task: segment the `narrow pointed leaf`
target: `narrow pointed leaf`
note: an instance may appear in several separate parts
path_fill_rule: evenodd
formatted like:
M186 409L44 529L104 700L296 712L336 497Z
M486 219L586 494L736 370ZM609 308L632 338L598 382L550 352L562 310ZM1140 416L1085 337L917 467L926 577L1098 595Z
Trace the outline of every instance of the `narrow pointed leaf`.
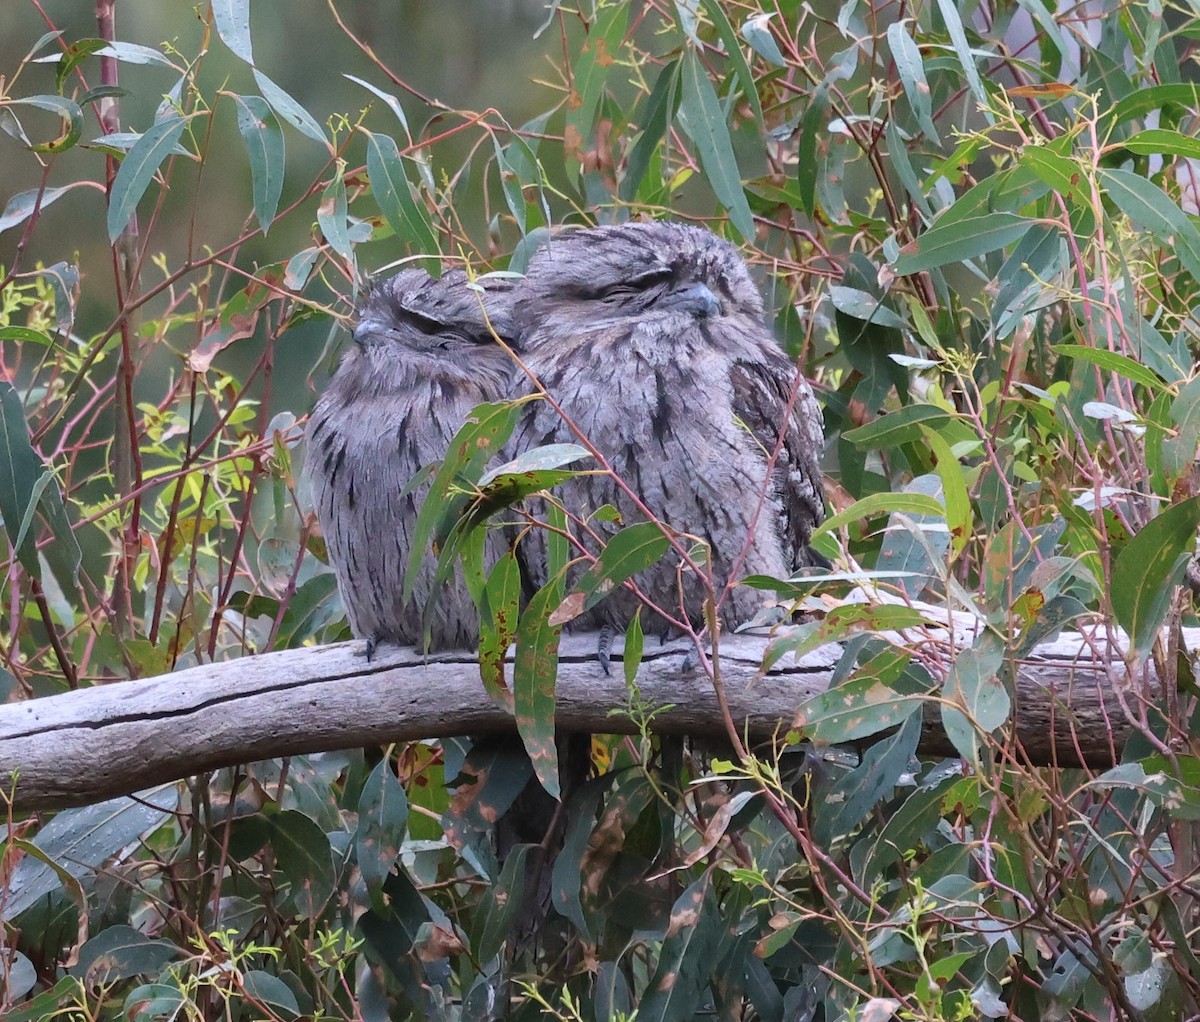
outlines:
M562 628L549 623L551 612L561 602L563 583L559 575L534 595L521 617L517 632L517 647L513 671L514 704L517 728L540 783L552 797L560 798L560 790L554 720L558 649Z
M256 215L264 236L274 220L283 187L285 160L285 145L282 131L268 103L259 96L235 96L238 127L245 145L251 169L253 202Z
M893 267L898 275L906 275L978 257L1002 248L1021 239L1036 222L1029 218L1006 212L996 212L943 224L936 223L916 240L902 247Z
M990 111L988 99L957 6L953 0L938 0L938 7L941 13L957 57L963 70L969 87L989 124L994 123L994 117Z
M260 71L255 68L253 75L263 96L278 116L308 137L320 143L328 149L330 145L322 128L310 114L286 92Z
M1062 344L1051 346L1051 350L1059 354L1092 364L1149 388L1157 394L1165 389L1165 383L1154 370L1120 353L1087 345Z
M82 134L83 120L82 111L77 103L62 96L50 95L42 95L9 100L5 106L29 106L58 114L61 124L61 132L58 137L44 143L30 144L24 137L23 131L19 136L33 152L56 153L72 148Z
M627 527L609 539L597 560L577 583L572 594L551 616L551 623L557 625L563 624L597 605L626 580L660 560L669 548L669 541L657 524L645 522Z
M682 63L682 89L679 116L681 126L696 146L705 175L717 198L727 210L731 222L743 239L752 240L755 232L752 214L744 191L725 116L712 83L695 49L689 49Z
M1134 652L1141 658L1148 654L1169 610L1189 554L1194 549L1197 529L1200 525L1200 498L1190 498L1172 506L1148 523L1122 549L1114 564L1110 597L1118 621L1131 637Z
M764 117L756 85L749 67L741 51L740 43L734 29L719 0L701 0L702 5L712 21L723 44L734 71L737 75L742 92L750 105L760 131L764 130Z
M214 23L218 34L227 47L236 55L248 64L254 64L250 31L250 0L211 0Z
M317 221L323 235L333 249L349 263L353 264L354 260L353 246L349 236L347 195L344 179L340 169L323 193L317 212Z
M477 960L489 963L502 949L504 942L516 923L523 905L526 874L526 861L530 852L538 849L536 845L522 844L510 849L498 881L485 895L478 909L471 928Z
M358 804L358 826L355 836L356 859L364 882L371 892L381 888L392 868L399 859L401 845L404 839L409 808L406 793L392 770L388 760L384 759L374 768L363 787Z
M909 33L906 22L896 21L888 27L887 38L905 94L921 129L936 144L940 145L941 141L932 119L931 94L919 48Z
M372 133L362 129L367 136L367 169L375 199L381 212L400 240L408 244L415 253L436 255L439 250L436 238L426 210L414 200L399 151L394 140L386 135Z
M945 699L941 707L943 725L949 738L959 753L971 764L978 759L980 735L993 731L1007 720L1011 709L1011 700L1006 687L998 675L1004 659L1004 646L993 633L985 633L973 647L959 654L946 680L943 691Z
M1200 232L1188 217L1159 187L1138 174L1120 169L1099 169L1097 176L1108 195L1131 221L1147 230L1159 242L1173 251L1183 266L1195 280L1200 281Z
M39 191L35 189L18 193L9 199L0 215L0 233L24 222L34 213L35 207L39 212L46 209L61 196L72 189L73 184L61 187L47 188L41 194L39 203Z
M641 130L628 156L619 189L620 198L626 202L633 202L649 167L652 155L665 134L678 106L679 62L677 58L664 66L657 78L650 94L643 103L637 121Z
M107 217L108 237L114 242L130 222L138 204L163 161L170 155L186 126L187 118L173 114L153 125L129 151L122 161L112 186Z

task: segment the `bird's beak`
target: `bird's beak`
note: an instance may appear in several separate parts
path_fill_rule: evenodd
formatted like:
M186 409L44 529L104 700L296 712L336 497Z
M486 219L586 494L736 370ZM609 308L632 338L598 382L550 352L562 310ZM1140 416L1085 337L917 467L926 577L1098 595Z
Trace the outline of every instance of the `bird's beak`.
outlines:
M358 321L353 328L352 337L356 344L363 345L369 341L373 333L379 330L380 324L369 318Z
M721 302L713 292L703 283L697 282L672 293L669 300L680 309L701 317L721 314L722 308Z

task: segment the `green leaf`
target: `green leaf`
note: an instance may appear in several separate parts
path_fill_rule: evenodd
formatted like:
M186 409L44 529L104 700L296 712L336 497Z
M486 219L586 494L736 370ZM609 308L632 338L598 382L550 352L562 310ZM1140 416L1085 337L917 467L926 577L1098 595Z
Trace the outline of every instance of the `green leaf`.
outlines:
M17 193L9 199L0 215L0 233L23 222L33 215L35 208L39 211L43 211L64 194L73 189L74 184L55 188L47 188L41 193L36 189Z
M478 405L470 414L451 442L422 504L412 536L412 544L406 569L404 600L411 599L413 585L423 559L430 551L435 536L443 541L449 536L471 499L471 492L486 462L500 451L511 435L520 409L517 405L504 402Z
M876 806L894 796L898 778L909 769L916 751L922 728L922 717L911 713L894 733L881 738L862 750L859 765L838 777L826 798L827 811L813 816L814 839L827 846L838 840L840 836L858 831L862 823ZM891 649L882 655L894 656L903 663L909 658L898 650Z
M848 508L824 520L811 535L815 538L852 523L882 514L900 513L928 515L941 519L945 517L946 510L942 503L935 498L922 493L882 492L858 500Z
M556 469L592 456L586 448L575 444L561 443L549 444L523 452L516 458L488 471L479 481L479 486L484 489L504 476L519 476Z
M629 153L619 187L619 196L623 202L633 202L658 144L665 134L678 105L680 62L677 58L666 64L661 70L649 95L644 102L637 121L641 126L641 131Z
M830 611L823 619L792 627L770 644L763 658L763 671L769 671L788 653L798 658L818 648L863 633L876 634L887 631L899 631L928 624L924 616L914 608L898 605L843 604Z
M489 575L485 591L485 606L481 608L481 631L479 651L479 662L481 677L485 689L496 704L512 710L512 694L506 684L504 667L506 653L516 634L519 618L521 587L519 564L513 552L509 551L496 562Z
M269 838L276 866L290 884L289 908L305 918L318 919L336 888L331 847L328 838L322 829L310 818L297 810L288 810L267 818Z
M5 529L23 567L34 577L40 577L36 542L30 528L34 511L54 480L31 445L20 397L10 383L0 380L0 511ZM75 543L68 524L62 541Z
M816 197L818 180L820 173L822 143L828 138L829 116L829 85L823 84L811 91L808 104L801 119L797 151L797 178L801 207L810 218L815 215L817 206Z
M399 857L409 811L405 790L393 772L389 760L385 758L372 771L364 785L358 801L358 826L355 836L356 858L362 878L370 892L380 889Z
M572 811L568 816L561 850L554 863L551 879L551 890L554 907L565 918L569 920L584 939L594 943L595 937L582 904L581 889L585 879L584 861L589 852L590 839L601 800L616 775L611 773L584 783L571 800Z
M503 195L510 212L522 236L526 233L526 205L522 182L519 175L509 163L505 151L497 136L493 134L492 138L497 170Z
M624 644L622 652L622 659L626 684L632 689L641 664L644 650L644 636L640 618L642 608L639 604L626 630Z
M1139 175L1129 171L1102 168L1097 171L1097 177L1110 198L1134 223L1142 226L1157 240L1175 253L1184 267L1196 281L1200 281L1200 233L1187 216L1160 188Z
M922 424L935 425L955 419L952 414L941 408L926 404L907 406L895 412L888 412L873 422L843 434L844 439L863 449L884 449L918 441Z
M734 29L719 0L701 0L701 4L712 21L739 82L742 93L749 103L760 132L765 130L765 120L755 81L749 66L742 53L740 44Z
M896 678L881 678L871 670L861 677L857 676L808 700L796 712L795 723L812 741L836 743L856 741L901 725L914 713L919 713L930 698L929 685L919 680L909 671Z
M349 236L348 213L348 204L343 169L340 164L336 173L324 191L317 212L317 221L322 234L328 242L331 248L352 266L354 265L354 248Z
M1002 248L1019 240L1038 222L1011 212L996 212L945 223L940 220L918 238L902 247L893 265L897 274L906 275L972 259Z
M1200 139L1167 129L1146 129L1119 144L1129 151L1140 154L1156 154L1175 155L1193 158L1200 158Z
M268 104L261 97L233 95L237 109L238 127L245 145L251 169L253 201L256 215L264 236L274 220L283 188L285 161L285 146L282 130Z
M894 22L887 28L887 38L905 94L921 129L935 145L940 145L941 141L932 118L931 94L919 48L909 32L907 20Z
M122 62L138 65L154 65L173 70L182 74L185 70L173 62L158 49L129 42L117 40L109 43L97 52L102 56L110 56Z
M130 222L138 204L164 159L169 155L186 127L187 117L171 115L153 125L130 150L122 161L114 180L109 200L107 227L110 241L114 242Z
M422 926L430 921L429 910L406 871L402 869L387 876L381 897L372 901L372 908L359 919L359 928L368 947L377 960L390 963L394 973L402 970L405 957L410 953L420 933Z
M64 83L74 69L80 65L87 57L106 47L105 40L97 38L85 38L68 45L59 58L56 69L55 82L56 91L61 94L64 90Z
M254 66L250 30L250 0L211 0L214 23L219 36L228 48L237 56L250 65Z
M694 1017L713 974L712 967L725 929L711 885L710 873L706 873L682 893L672 907L667 935L659 955L657 969L637 1009L637 1022L686 1022Z
M362 79L350 74L345 74L342 76L366 89L379 98L387 105L399 121L410 144L412 140L407 118L399 101L395 96L380 89Z
M839 285L835 285L830 288L830 296L835 308L839 311L856 319L895 329L903 329L907 327L907 323L891 309L883 304L882 300L867 292L855 288Z
M152 939L127 925L109 926L79 948L78 962L69 969L69 973L97 986L111 984L137 976L157 976L169 962L184 955L183 950L169 941Z
M1142 88L1121 99L1102 116L1101 135L1105 134L1124 121L1143 116L1171 105L1176 105L1189 109L1200 107L1200 86L1193 84L1165 84Z
M6 102L6 107L27 106L55 113L60 117L62 133L55 139L42 143L29 145L31 151L42 153L59 153L71 148L78 140L82 133L83 121L82 111L77 103L64 97L51 95L43 95L10 100Z
M134 1022L155 1022L182 1017L191 1003L178 986L168 983L154 983L138 985L126 997L122 1011L122 1017ZM11 1020L13 1016L6 1016ZM52 1017L47 1015L42 1018Z
M28 853L18 862L9 879L5 904L6 919L13 919L62 885L64 875L78 879L101 867L103 863L170 820L179 803L178 787L173 783L137 793L137 797L122 797L80 808L61 811L41 827L31 843L45 859L41 861ZM19 795L21 789L18 777L16 788Z
M979 751L979 734L992 732L1006 721L1011 711L1011 699L1003 681L997 676L1004 661L1004 644L991 632L981 635L974 647L960 652L943 686L944 701L941 705L943 726L955 749L970 763L977 762Z
M971 537L973 530L973 520L970 500L962 467L946 440L938 432L922 426L922 434L936 460L935 470L942 484L942 491L945 504L945 519L950 532L951 548L955 558L962 553Z
M521 743L505 733L475 738L454 780L455 792L441 819L442 832L450 846L461 850L478 844L482 839L491 842L495 835L497 822L509 811L533 777L533 768ZM519 829L525 826L526 820L514 821ZM492 866L491 862L481 863L481 867Z
M564 167L573 185L578 183L581 158L585 145L592 136L596 114L604 87L620 53L630 8L628 4L615 4L601 11L592 24L586 39L578 51L572 67L572 91L567 103L564 145L567 157Z
M485 893L476 912L470 932L476 960L483 963L489 962L499 954L507 937L516 923L525 900L526 861L531 850L541 853L537 845L519 844L509 850L498 882Z
M1184 756L1172 757L1172 763L1159 755L1140 762L1120 764L1088 782L1086 786L1103 791L1114 789L1131 789L1146 799L1152 804L1168 811L1173 819L1200 821L1200 779L1197 775L1197 762L1194 757ZM1177 770L1183 774L1182 778L1176 776Z
M679 114L680 125L696 146L705 175L719 201L725 206L732 224L745 241L753 240L755 233L753 219L743 187L725 117L713 86L697 53L690 48L682 61L682 93Z
M395 142L391 137L361 129L367 137L367 157L366 164L373 194L381 212L400 240L407 243L415 252L432 256L439 252L438 243L426 210L413 197L400 155Z
M563 578L559 574L533 596L521 617L517 632L517 647L513 671L514 707L517 727L539 781L547 792L555 798L560 798L554 719L558 652L561 628L550 624L551 611L562 601Z
M1140 658L1149 653L1173 601L1175 588L1182 576L1190 552L1194 549L1197 529L1200 525L1200 498L1193 497L1173 505L1145 525L1125 546L1118 556L1113 567L1110 597L1118 622L1131 638L1134 653Z
M953 0L938 0L938 8L941 13L955 53L964 72L968 86L978 102L982 114L989 124L995 123L986 92L976 66L974 54L970 45L957 7Z
M609 539L596 561L576 584L574 590L551 615L550 623L554 625L564 624L597 605L626 580L660 560L669 548L669 540L658 525L647 521L624 528Z
M270 1017L298 1018L302 1014L295 995L285 982L276 975L260 970L248 970L241 974L241 983L246 997L254 1003L260 1003L267 1007Z
M1020 162L1031 168L1038 177L1051 188L1065 196L1071 195L1078 187L1081 177L1080 167L1073 161L1057 153L1049 145L1027 146L1022 154Z
M329 149L330 145L320 126L310 114L286 92L258 69L254 69L253 76L263 96L278 116L305 135Z
M754 51L776 67L786 67L787 63L779 49L778 45L769 28L769 21L773 13L759 14L751 17L744 22L741 29L742 36Z
M27 327L19 326L0 327L0 341L11 340L23 343L31 343L49 347L53 346L54 340L44 332Z
M1161 468L1170 488L1193 470L1200 441L1200 375L1184 386L1170 406L1169 419L1174 428L1172 434L1164 436L1161 443Z
M1165 381L1151 369L1125 355L1105 349L1097 348L1088 345L1068 344L1051 345L1051 350L1058 354L1091 364L1145 386L1157 394L1166 388Z

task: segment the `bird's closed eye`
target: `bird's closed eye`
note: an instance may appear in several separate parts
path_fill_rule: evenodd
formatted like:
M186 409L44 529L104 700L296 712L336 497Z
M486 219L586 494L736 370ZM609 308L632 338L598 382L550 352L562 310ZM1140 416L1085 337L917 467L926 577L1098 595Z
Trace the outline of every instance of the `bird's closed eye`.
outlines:
M673 271L667 269L655 269L598 290L596 298L602 301L619 301L657 287L670 284L674 277Z

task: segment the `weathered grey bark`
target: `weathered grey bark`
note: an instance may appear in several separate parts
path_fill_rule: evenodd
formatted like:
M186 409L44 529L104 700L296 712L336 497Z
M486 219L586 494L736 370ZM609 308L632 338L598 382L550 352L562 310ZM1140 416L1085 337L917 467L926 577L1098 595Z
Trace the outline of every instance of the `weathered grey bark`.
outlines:
M0 707L0 789L15 790L18 811L85 804L189 775L253 760L409 739L457 735L513 728L512 719L486 697L472 656L450 653L423 658L408 649L382 646L369 664L362 655L362 643L348 643L257 656ZM1029 761L1043 764L1110 764L1133 728L1115 679L1126 676L1122 655L1102 638L1070 634L1042 647L1022 667L1017 692L1016 733ZM758 669L766 639L730 635L721 641L722 674L733 719L752 734L767 737L790 725L801 703L827 688L841 649L827 646L797 661L789 656L767 676ZM690 646L682 640L659 647L650 641L637 679L643 699L651 706L671 705L653 719L655 731L701 735L724 734L715 692L702 673L683 671ZM633 732L631 721L618 713L628 702L616 649L612 677L602 675L595 659L595 635L565 636L558 682L558 724L563 731ZM938 726L936 710L927 716L925 750L952 753ZM1200 630L1187 638L1190 649L1200 640ZM1154 684L1153 668L1146 668L1146 682Z

